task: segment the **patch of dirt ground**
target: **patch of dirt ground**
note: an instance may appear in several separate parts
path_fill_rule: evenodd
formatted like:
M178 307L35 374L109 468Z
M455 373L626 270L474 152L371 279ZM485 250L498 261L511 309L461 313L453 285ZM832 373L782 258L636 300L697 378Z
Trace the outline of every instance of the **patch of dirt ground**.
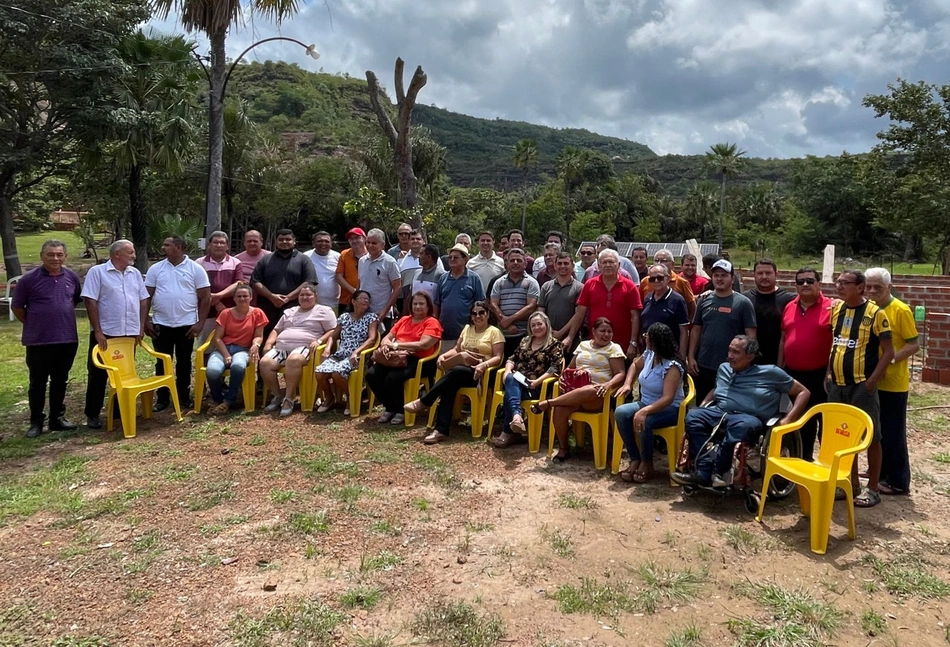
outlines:
M927 408L909 413L914 483L911 497L887 497L879 507L857 511L857 540L848 541L844 506L836 506L828 552L822 557L809 552L809 526L793 500L770 503L761 526L745 511L742 497L716 498L700 493L686 499L664 479L632 486L594 468L589 446L561 467L522 446L497 451L459 426L451 442L431 447L420 444L423 432L334 415L295 414L285 419L238 414L224 420L192 415L178 426L167 412L140 423L138 437L127 440L117 431L19 445L0 462L0 645L400 645L431 642L449 645L591 646L650 645L950 645L950 445L945 408ZM911 409L949 404L946 389L915 384Z

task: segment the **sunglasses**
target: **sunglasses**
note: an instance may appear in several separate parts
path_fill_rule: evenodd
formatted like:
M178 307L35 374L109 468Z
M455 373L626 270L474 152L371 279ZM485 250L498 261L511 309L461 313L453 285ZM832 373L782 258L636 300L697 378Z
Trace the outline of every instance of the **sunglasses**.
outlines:
M579 253L583 256L589 256L594 255L594 252L592 251L583 251Z
M397 232L397 235L400 236L409 236L410 234L410 232Z
M484 316L488 314L486 310L475 310L471 312L473 316Z
M796 279L795 281L796 285L800 286L805 285L812 285L816 283L816 279L812 278L806 278L802 279Z
M649 282L654 283L663 282L666 278L665 276L651 276L647 278L649 278Z

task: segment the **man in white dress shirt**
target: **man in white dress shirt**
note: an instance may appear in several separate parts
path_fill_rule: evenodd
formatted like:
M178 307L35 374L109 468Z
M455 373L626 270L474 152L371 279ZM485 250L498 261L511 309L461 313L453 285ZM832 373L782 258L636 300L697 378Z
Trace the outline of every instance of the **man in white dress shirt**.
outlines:
M90 336L87 363L87 387L85 403L85 411L88 429L100 429L102 425L100 417L108 379L106 371L95 366L92 360L92 349L97 344L104 352L108 347L108 339L118 337L132 337L139 343L144 335L144 326L149 306L149 295L140 272L134 266L136 255L132 242L123 239L114 242L109 248L110 259L103 264L92 267L87 274L81 294L84 300L90 325Z

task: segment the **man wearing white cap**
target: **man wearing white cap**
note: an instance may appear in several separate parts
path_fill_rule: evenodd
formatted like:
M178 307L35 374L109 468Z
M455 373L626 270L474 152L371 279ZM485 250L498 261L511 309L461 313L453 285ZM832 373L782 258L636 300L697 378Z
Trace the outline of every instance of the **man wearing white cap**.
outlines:
M720 365L728 360L729 345L738 334L756 338L756 323L754 307L750 299L732 290L733 268L731 262L721 258L712 264L711 275L714 292L698 302L689 341L688 370L694 376L696 389L696 402L702 402L706 395L715 387L716 376Z

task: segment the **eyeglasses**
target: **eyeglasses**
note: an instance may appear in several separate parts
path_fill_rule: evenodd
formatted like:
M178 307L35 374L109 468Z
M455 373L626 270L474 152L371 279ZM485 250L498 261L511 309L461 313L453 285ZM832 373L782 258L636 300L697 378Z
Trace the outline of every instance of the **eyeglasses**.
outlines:
M674 262L672 258L667 259L665 258L655 258L654 261L656 263L664 263L662 264Z
M851 281L839 279L835 281L836 285L852 285L857 283L857 281L851 280L849 280Z
M409 236L411 232L397 232L397 235L400 236Z
M488 314L486 310L475 310L471 312L473 316L484 316Z
M796 285L800 286L805 285L812 285L816 283L816 279L812 278L806 278L802 279L796 279L795 281Z
M667 278L664 276L649 276L649 282L654 283L658 283L663 281Z

